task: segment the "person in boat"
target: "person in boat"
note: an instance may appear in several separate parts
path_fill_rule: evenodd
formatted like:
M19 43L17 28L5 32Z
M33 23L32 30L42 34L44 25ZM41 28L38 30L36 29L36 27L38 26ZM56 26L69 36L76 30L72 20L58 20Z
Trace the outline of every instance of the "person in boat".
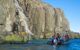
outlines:
M54 45L57 45L58 43L58 41L56 37L55 37L53 41Z
M61 36L60 35L59 33L55 34L54 34L52 38L53 38L51 42L51 44L58 45L56 44L61 43L61 41L59 41Z
M65 41L69 40L69 35L67 33L65 36L64 34L64 39Z
M51 44L53 45L54 43L54 36L56 35L53 35L50 43Z
M52 36L52 38L53 38L51 42L52 45L62 45L65 41L69 40L69 35L67 34L63 35L65 36L60 36L60 34L58 33Z
M63 44L64 40L63 37L60 36L60 33L55 34L52 38L53 38L51 42L51 44L55 45L59 45Z
M57 42L58 40L57 44L59 45L63 44L63 39L60 34L61 33L57 33Z
M63 44L64 40L61 36L60 39L58 41L58 45L59 45Z

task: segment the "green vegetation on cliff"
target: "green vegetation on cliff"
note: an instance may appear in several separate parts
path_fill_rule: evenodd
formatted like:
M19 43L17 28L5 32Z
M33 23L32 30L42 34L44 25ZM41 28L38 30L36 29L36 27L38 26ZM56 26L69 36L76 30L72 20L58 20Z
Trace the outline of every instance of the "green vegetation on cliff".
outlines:
M27 43L29 39L27 38L25 38L19 35L15 34L10 34L12 35L8 35L2 38L3 42L1 43Z
M0 33L1 37L3 36L4 38L1 38L5 41L11 41L9 42L14 41L22 41L20 42L24 41L24 42L32 38L36 39L43 38L48 38L52 37L53 34L60 33L60 35L67 34L68 31L68 33L71 37L72 38L78 38L80 37L79 34L77 34L71 33L70 26L69 28L69 23L64 14L62 10L59 8L52 7L52 6L48 4L43 2L40 0L0 0ZM30 33L32 32L34 34L33 37L25 34L26 33L23 33L19 35L18 32L26 32ZM15 25L13 24L16 23ZM12 33L14 34L11 34Z

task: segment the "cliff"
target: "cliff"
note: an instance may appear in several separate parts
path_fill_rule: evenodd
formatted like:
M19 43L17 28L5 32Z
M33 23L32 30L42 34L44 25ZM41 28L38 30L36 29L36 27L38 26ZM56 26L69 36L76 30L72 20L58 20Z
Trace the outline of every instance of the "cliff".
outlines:
M61 35L68 34L66 33L70 32L69 23L67 19L65 18L63 10L62 10L59 8L52 7L52 6L48 4L43 2L40 0L0 0L0 35L4 35L15 34L19 34L21 32L25 32L30 34L37 38L48 38L52 36L53 34L60 33ZM25 37L27 36L26 34Z
M55 8L50 5L46 3L44 3L39 0L24 0L26 1L19 2L19 5L23 8L24 12L24 13L27 17L29 19L28 22L29 20L28 24L30 29L35 35L36 36L39 38L43 38L44 36L49 37L51 37L53 34L58 33L62 33L64 31L65 32L71 30L69 28L69 24L63 13L63 11L59 8Z

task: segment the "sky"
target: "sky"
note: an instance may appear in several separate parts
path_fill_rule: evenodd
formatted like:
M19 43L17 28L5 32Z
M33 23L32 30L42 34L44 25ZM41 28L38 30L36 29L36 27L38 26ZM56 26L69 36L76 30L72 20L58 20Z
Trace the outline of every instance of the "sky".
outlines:
M46 2L56 8L61 8L63 11L65 16L68 20L70 24L70 29L75 32L80 32L80 0L44 0L42 1Z

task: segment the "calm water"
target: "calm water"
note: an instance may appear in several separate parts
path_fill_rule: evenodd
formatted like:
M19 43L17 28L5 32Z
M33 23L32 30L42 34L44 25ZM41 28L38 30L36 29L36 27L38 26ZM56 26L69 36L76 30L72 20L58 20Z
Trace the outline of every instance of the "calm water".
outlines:
M0 50L80 50L80 39L72 39L74 40L70 40L69 43L68 41L66 45L56 46L58 47L49 45L46 44L47 40L34 40L29 42L29 44L8 44L0 45Z

